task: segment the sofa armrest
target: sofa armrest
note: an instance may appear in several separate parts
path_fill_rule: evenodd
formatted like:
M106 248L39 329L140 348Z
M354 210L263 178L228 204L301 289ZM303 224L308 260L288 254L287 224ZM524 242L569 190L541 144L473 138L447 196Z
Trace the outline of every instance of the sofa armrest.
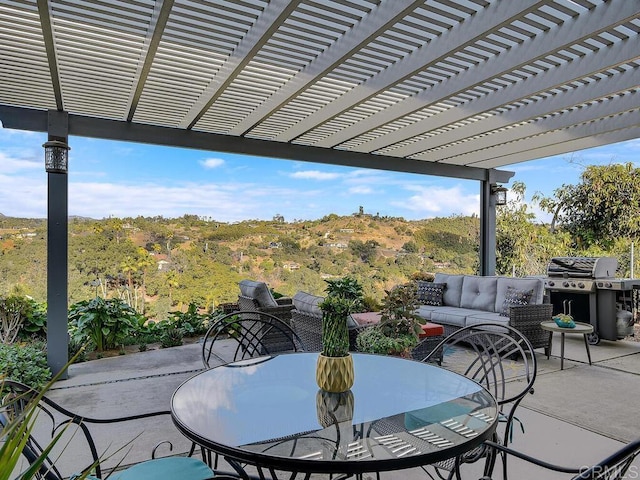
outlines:
M282 297L275 299L277 304L282 306L287 305L293 305L293 299L290 297Z
M512 306L509 310L509 325L520 331L531 343L534 348L540 348L544 347L546 350L549 346L549 332L544 331L540 326L540 322L552 320L553 305L544 303L546 304L536 304L520 306Z

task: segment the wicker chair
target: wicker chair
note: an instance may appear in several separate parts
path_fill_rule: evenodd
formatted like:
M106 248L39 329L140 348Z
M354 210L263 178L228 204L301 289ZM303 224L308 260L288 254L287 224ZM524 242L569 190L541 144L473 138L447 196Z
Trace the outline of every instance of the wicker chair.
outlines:
M438 362L441 348L444 352L442 367L466 376L480 384L492 393L496 399L499 407L500 420L504 428L494 434L493 441L506 446L511 438L514 425L518 421L515 415L516 409L526 395L533 392L533 386L537 372L537 360L532 346L526 336L512 327L486 323L461 328L445 338L423 361L428 362ZM449 472L444 478L461 478L460 466L465 463L470 463L483 460L485 464L485 475L491 475L496 461L495 451L482 446L461 456L433 465L440 477L442 472ZM502 456L503 466L506 471L506 456Z
M137 429L144 427L138 423L144 419L164 415L168 416L171 412L165 411L107 419L96 419L73 413L40 393L21 383L4 379L2 386L4 395L0 413L0 426L5 438L19 439L25 437L21 452L31 467L31 471L15 472L18 478L35 478L47 480L61 480L92 471L92 479L109 478L116 480L130 480L142 478L150 478L172 480L176 478L189 478L193 480L205 480L218 476L204 462L196 458L177 456L154 458L157 447L151 452L151 459L123 469L118 468L124 458L117 462L118 457L125 457L132 438L113 439L115 445L119 443L124 447L112 447L107 454L101 454L91 431L98 424L104 425L122 422L129 422L132 437ZM117 463L116 467L105 469L104 461L108 459L110 463ZM66 465L74 460L75 466ZM149 421L157 424L157 418ZM62 464L70 470L65 472Z
M544 348L547 355L550 347L550 335L548 331L543 331L540 326L541 322L550 320L552 316L553 305L549 304L532 304L534 305L516 306L510 307L509 314L509 325L515 328L527 338L531 344L533 348Z
M571 480L621 480L625 478L633 478L637 476L637 472L630 472L629 469L634 461L640 454L640 438L633 441L616 451L606 458L591 466L567 467L552 464L494 442L489 441L485 443L487 446L496 450L498 454L505 456L512 456L546 469L550 471L572 474ZM502 478L506 480L508 471L502 471ZM480 480L492 480L487 475ZM626 476L629 470L630 475Z
M293 308L292 299L288 297L282 297L276 300L273 296L265 283L249 280L243 280L239 282L240 292L238 298L238 306L239 310L247 312L254 311L267 313L275 316L286 323L290 325L291 315L291 311Z
M306 292L298 291L293 298L293 309L291 312L291 325L304 344L307 351L322 351L322 311L318 305L324 300L324 297L316 296ZM347 319L349 331L349 347L350 351L356 351L356 338L363 328L367 328L371 325L365 325L361 326L357 324L351 319Z

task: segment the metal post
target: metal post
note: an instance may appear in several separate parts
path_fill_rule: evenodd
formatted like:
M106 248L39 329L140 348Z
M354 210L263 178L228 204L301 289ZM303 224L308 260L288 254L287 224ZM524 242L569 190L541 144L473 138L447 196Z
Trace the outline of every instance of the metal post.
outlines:
M47 173L48 183L47 274L47 358L49 367L54 375L64 369L68 361L68 302L67 298L68 286L68 175L64 173L52 173ZM68 113L50 110L48 116L48 135L49 141L56 140L68 143ZM69 378L66 370L60 378Z
M489 180L480 181L480 223L479 268L479 274L483 276L490 276L495 275L496 263L496 211L495 198L491 190L491 184Z

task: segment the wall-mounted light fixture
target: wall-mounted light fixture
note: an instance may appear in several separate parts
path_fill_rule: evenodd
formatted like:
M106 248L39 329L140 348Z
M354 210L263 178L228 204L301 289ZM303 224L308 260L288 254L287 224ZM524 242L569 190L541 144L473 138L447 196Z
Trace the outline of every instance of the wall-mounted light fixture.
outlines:
M507 204L507 193L508 189L500 185L494 184L491 187L491 192L495 198L495 202L496 206L503 206Z
M45 170L49 173L55 173L66 174L68 171L68 154L70 147L64 141L50 140L43 144L45 151Z

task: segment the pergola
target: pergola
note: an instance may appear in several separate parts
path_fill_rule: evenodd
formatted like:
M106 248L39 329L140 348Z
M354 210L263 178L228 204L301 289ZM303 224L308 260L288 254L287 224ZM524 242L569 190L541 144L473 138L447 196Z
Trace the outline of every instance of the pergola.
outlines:
M48 132L49 140L67 142L69 135L83 136L477 180L480 186L481 211L480 274L495 273L495 188L514 174L497 168L516 163L640 137L639 57L640 0L56 0L0 0L0 120L5 128ZM48 297L48 350L51 369L58 372L67 361L67 175L49 172Z

